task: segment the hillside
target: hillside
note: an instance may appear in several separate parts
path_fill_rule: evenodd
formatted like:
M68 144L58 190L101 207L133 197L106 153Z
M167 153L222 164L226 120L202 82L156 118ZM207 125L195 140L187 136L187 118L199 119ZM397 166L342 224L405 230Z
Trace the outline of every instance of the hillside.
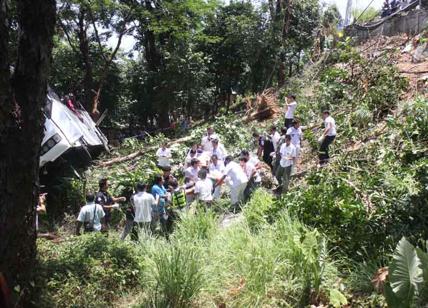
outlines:
M74 217L67 216L59 231L57 241L38 240L40 275L36 285L40 290L40 306L129 307L370 307L391 307L422 306L428 303L427 256L424 241L428 239L428 103L425 91L423 61L411 68L411 61L403 51L407 45L406 39L398 37L370 42L356 48L347 40L322 56L318 62L306 66L301 74L291 79L277 92L279 105L286 93L295 93L299 104L296 113L304 128L304 144L301 170L293 177L289 193L277 197L270 186L258 190L243 208L241 214L225 224L220 223L229 215L230 200L225 197L209 210L194 209L182 215L170 237L141 235L139 241L118 241L125 215L120 209L114 212L115 227L107 236L90 234L77 237L70 234ZM143 141L128 139L110 154L103 157L86 172L84 181L75 180L66 201L78 205L82 189L96 189L98 178L110 177L113 195L128 194L139 181L150 181L158 171L155 165L155 152L165 139L170 143L177 177L182 180L182 163L190 146L198 142L208 126L213 126L230 153L236 156L243 149L254 150L252 132L265 133L271 125L282 126L282 114L277 112L272 119L261 121L247 121L244 116L247 98L238 98L234 114L217 116L213 121L197 123L189 132L176 132L174 136L155 135ZM332 162L325 168L317 168L318 139L322 122L320 111L330 109L338 127L338 136L333 145ZM408 52L415 50L423 41L418 41ZM422 247L416 253L411 245Z

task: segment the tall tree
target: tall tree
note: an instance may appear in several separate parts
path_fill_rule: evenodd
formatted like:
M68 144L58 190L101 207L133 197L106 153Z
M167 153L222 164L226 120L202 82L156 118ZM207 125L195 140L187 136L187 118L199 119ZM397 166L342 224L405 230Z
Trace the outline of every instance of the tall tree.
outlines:
M56 6L55 0L36 1L32 0L17 0L16 5L18 29L18 49L16 63L10 63L8 51L9 39L9 23L6 4L7 0L0 0L0 126L0 271L6 277L9 287L21 291L17 300L20 305L28 304L31 277L35 260L36 251L35 240L35 205L37 204L38 190L39 155L43 129L43 121L42 108L46 99L47 82L51 57L52 41L55 26ZM10 66L14 66L14 74L10 76Z
M67 42L78 58L82 74L78 89L69 89L77 91L82 100L81 100L86 109L93 114L98 114L98 105L100 94L105 84L110 69L117 55L123 40L124 36L132 32L134 28L132 24L133 18L133 13L129 6L125 4L127 1L109 0L97 0L93 1L85 0L68 0L60 2L58 24L61 31L62 37ZM114 48L109 47L109 40L116 35Z

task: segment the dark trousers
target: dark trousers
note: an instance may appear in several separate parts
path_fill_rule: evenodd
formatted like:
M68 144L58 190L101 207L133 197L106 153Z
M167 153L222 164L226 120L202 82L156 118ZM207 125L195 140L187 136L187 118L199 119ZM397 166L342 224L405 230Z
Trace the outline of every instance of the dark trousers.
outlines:
M285 126L287 129L291 127L292 125L292 123L293 119L285 118Z
M324 164L327 163L330 157L329 156L328 149L329 151L329 145L334 141L335 137L336 136L325 136L325 137L320 146L319 153L319 160L320 164Z

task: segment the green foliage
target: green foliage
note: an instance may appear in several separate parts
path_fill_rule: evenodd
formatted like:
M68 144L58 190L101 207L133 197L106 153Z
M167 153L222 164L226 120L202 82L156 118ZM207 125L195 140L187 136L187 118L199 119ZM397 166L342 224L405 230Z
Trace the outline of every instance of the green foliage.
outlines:
M155 277L156 281L156 285L152 295L150 295L151 299L150 307L169 307L173 308L188 307L201 290L204 278L202 274L200 256L195 249L191 249L187 246L178 244L174 246L160 249L153 259L156 267Z
M420 249L413 246L403 237L398 244L394 253L392 262L389 268L389 279L388 283L385 287L385 296L389 307L422 307L428 303L428 299L426 293L428 290L428 253L424 252Z
M267 223L272 222L272 216L276 214L275 206L272 194L271 194L263 189L259 189L253 193L253 195L251 199L248 203L243 210L244 215L249 227L252 231L256 231L260 228L266 227Z
M133 247L116 239L110 239L101 234L86 234L79 237L70 238L64 243L56 244L41 240L38 243L40 265L37 285L42 292L41 301L41 306L64 306L97 307L109 305L114 300L133 289L139 285L139 276L141 269Z

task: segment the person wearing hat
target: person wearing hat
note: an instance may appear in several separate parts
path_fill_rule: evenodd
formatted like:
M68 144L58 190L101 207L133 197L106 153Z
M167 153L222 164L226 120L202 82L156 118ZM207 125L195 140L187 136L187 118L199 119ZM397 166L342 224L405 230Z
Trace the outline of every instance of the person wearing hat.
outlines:
M296 98L294 95L290 94L286 97L285 106L285 126L287 129L292 126L292 122L294 118L294 113L297 106Z

